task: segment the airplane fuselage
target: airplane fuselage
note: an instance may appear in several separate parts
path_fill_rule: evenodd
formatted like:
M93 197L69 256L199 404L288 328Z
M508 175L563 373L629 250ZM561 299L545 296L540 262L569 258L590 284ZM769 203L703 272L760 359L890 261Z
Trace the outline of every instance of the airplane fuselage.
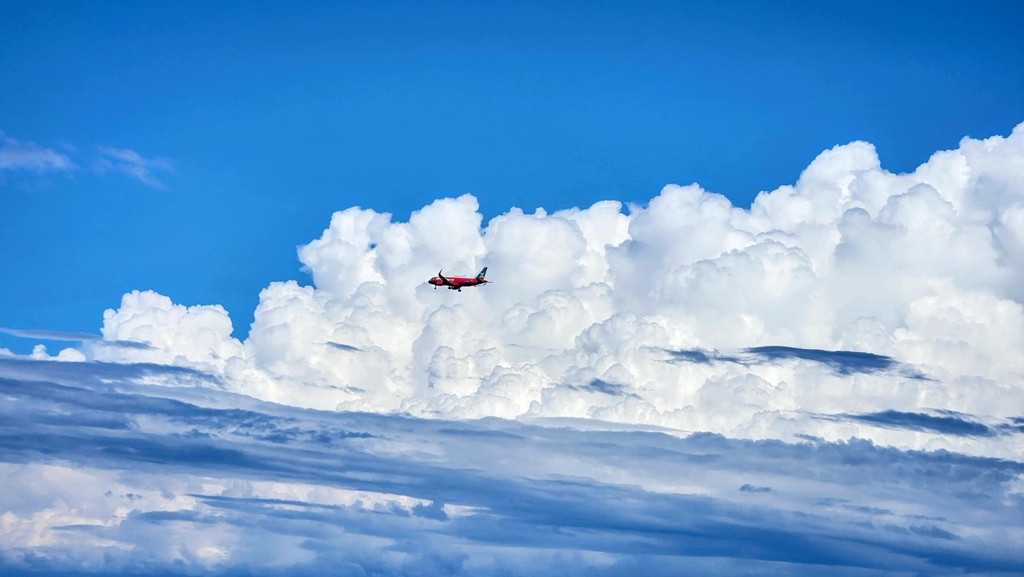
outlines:
M458 290L464 287L470 287L488 283L484 279L479 280L471 277L444 277L447 279L448 283L437 277L433 277L427 282L438 287L447 285L450 290Z
M460 291L464 287L470 287L482 285L488 282L484 277L487 271L486 267L475 277L446 277L440 274L430 279L428 283L435 286L435 288L445 286L450 290L455 290Z

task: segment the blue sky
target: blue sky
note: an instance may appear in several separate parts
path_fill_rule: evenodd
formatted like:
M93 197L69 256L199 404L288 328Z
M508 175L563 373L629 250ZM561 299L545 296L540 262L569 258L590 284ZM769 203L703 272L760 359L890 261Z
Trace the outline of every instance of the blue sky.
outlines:
M555 210L607 199L644 203L666 184L695 182L746 207L758 192L791 183L820 151L858 138L875 143L884 166L893 172L910 171L936 150L954 148L962 137L1004 134L1024 118L1024 10L1017 2L861 2L848 5L792 2L513 3L166 3L4 2L0 33L0 130L10 139L67 155L75 170L0 170L0 326L96 332L103 311L131 289L154 289L185 304L220 303L230 310L237 335L246 335L259 290L275 279L302 278L294 248L317 237L333 211L356 205L393 213L398 220L435 199L472 193L486 220L514 206ZM102 148L134 151L146 159L165 159L142 179L114 169L97 170ZM22 350L27 344L7 336L0 344Z

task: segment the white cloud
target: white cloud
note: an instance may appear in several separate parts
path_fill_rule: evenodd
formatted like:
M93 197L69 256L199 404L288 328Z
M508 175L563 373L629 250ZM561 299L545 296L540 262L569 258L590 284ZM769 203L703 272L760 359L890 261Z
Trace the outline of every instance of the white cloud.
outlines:
M174 164L171 160L161 157L146 158L133 150L100 146L99 151L102 156L93 166L100 172L106 172L112 170L128 175L151 187L164 188L164 183L154 176L154 172L161 171L166 172L174 170Z
M143 362L186 365L210 371L224 371L229 360L242 355L241 343L231 337L232 325L227 313L220 305L187 307L172 303L168 297L149 291L134 291L123 296L121 306L117 311L107 310L104 314L103 341L85 341L85 347L93 359L101 361L129 359L134 362ZM125 347L121 346L107 347L104 343L136 343L143 346Z
M793 415L945 410L998 419L1019 416L1024 399L1024 123L1008 137L963 140L957 150L938 152L914 172L896 175L883 169L873 146L859 141L822 152L792 185L761 194L747 211L696 185L668 185L644 207L602 201L588 208L528 214L514 208L484 224L473 196L437 200L402 222L368 209L351 208L335 213L322 236L299 249L299 259L313 277L314 287L278 282L263 290L248 341L233 340L228 315L221 307L181 307L154 293L134 293L104 316L104 339L148 343L149 347L86 347L94 359L155 362L213 370L230 389L257 397L300 406L461 417L587 417L763 438L800 432L836 439L852 434L917 447L942 445L988 454L1022 456L1021 443L884 430L861 422L804 419L795 427ZM486 265L493 284L459 293L434 289L424 281L438 271L473 274ZM870 352L865 362L893 362L889 369L838 370L824 351ZM768 345L803 348L814 353L749 362L740 359L745 349ZM683 362L671 351L718 354L714 362Z
M68 156L47 148L41 147L32 142L20 142L0 132L0 171L29 171L39 173L68 171L73 170L78 167Z

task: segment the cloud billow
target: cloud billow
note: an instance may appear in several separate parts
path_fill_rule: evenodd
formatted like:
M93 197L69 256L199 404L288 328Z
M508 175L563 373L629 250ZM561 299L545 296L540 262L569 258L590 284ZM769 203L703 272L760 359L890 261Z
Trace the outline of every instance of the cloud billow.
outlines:
M604 200L584 209L526 212L515 208L484 223L475 197L443 198L413 212L407 223L394 221L390 215L355 207L336 212L320 237L299 248L298 256L314 283L278 282L264 288L246 341L234 340L228 312L218 305L184 307L150 291L126 293L119 307L105 312L101 340L82 343L86 360L181 365L214 374L227 389L262 399L311 408L387 412L449 418L585 418L761 438L798 433L838 440L860 434L885 443L966 447L990 455L1020 455L1020 445L999 445L991 437L944 435L943 427L877 427L862 419L822 420L813 415L923 414L932 410L1009 419L1024 400L1024 163L1024 124L1005 137L965 138L956 150L940 151L910 174L886 172L872 145L858 141L822 152L793 184L761 193L747 210L697 185L669 185L642 207ZM425 282L437 269L472 274L488 265L491 285L457 292L435 290ZM105 342L145 343L145 347L99 346Z

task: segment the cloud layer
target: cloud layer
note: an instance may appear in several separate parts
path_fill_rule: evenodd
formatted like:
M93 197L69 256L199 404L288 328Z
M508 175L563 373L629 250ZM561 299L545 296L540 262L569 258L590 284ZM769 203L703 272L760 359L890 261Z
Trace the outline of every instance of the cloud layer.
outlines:
M231 394L193 370L163 365L132 365L0 358L0 486L0 570L4 575L171 574L208 575L730 575L1018 575L1024 537L1024 464L946 452L902 451L855 439L843 442L806 439L796 442L738 440L705 433L679 438L655 431L615 431L595 421L556 420L539 425L498 419L460 421L300 409Z
M526 213L516 207L484 224L474 196L440 199L396 223L390 215L356 207L336 212L321 237L298 249L299 260L312 277L313 287L283 281L264 288L247 341L234 340L228 312L218 305L185 307L151 291L132 292L104 315L103 340L144 346L101 346L102 340L82 343L88 360L169 364L215 373L229 390L280 403L320 409L348 409L452 418L583 417L760 438L802 432L839 440L853 435L922 448L956 448L1004 457L1024 455L1020 440L946 436L881 427L867 420L817 419L821 415L949 411L999 422L1021 416L1024 398L1024 123L1008 137L965 138L956 150L938 152L911 174L884 171L872 144L858 141L822 152L794 184L760 194L748 211L696 185L668 185L644 207L601 201L586 209ZM440 268L473 274L486 265L493 285L459 292L434 289L424 282Z

